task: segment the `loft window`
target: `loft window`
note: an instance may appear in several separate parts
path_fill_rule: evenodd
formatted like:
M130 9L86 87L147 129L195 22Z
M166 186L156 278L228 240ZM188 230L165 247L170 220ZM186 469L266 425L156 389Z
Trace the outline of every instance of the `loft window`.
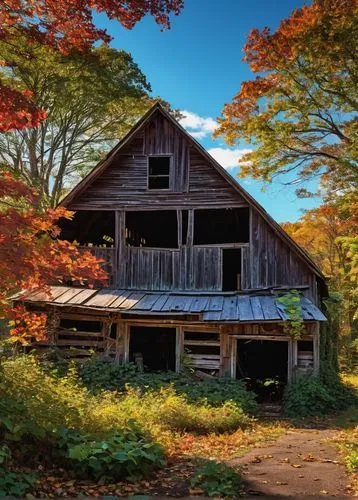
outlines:
M172 248L174 249L178 248L178 233L177 212L174 210L150 211L130 211L126 212L126 245L130 247Z
M80 210L76 212L71 220L67 219L60 220L61 234L61 239L72 241L76 241L82 246L91 245L105 247L115 247L115 211L92 211Z
M249 243L249 209L245 208L226 208L224 209L196 209L194 212L194 245L201 245L239 243Z
M149 156L148 159L148 189L153 190L169 189L170 185L170 166L171 156Z

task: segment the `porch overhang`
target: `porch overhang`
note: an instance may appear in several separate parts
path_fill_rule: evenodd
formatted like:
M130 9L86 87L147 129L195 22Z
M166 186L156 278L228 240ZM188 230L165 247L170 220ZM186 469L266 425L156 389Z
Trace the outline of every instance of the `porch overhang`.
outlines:
M80 309L104 311L118 314L158 316L179 315L198 315L201 321L210 322L251 322L284 321L288 319L283 305L279 303L277 294L269 293L252 294L234 293L230 294L217 292L208 293L204 292L152 292L142 291L111 289L107 288L97 289L57 286L51 288L50 294L43 292L23 292L13 297L13 301L37 305L46 305L60 308L75 307ZM304 321L326 321L326 318L317 306L312 303L308 298L302 296L301 301L302 316Z

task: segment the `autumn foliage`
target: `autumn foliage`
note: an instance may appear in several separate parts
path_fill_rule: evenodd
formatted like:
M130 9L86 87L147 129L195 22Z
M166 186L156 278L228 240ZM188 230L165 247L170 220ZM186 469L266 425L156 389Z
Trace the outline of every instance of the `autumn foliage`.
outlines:
M330 294L337 299L339 310L339 345L341 364L346 369L354 368L358 351L358 205L358 197L352 193L348 196L342 196L329 203L324 203L319 207L306 212L299 221L292 223L288 222L283 224L284 228L302 247L306 249L328 278L328 283Z
M60 284L69 279L79 284L90 285L95 281L106 283L106 273L102 270L101 265L89 252L82 252L73 244L67 241L57 239L60 233L57 223L61 217L70 218L72 213L62 208L43 210L39 202L39 195L7 172L2 172L0 176L0 280L1 284L0 295L0 309L11 321L12 328L11 334L24 341L30 337L42 340L46 334L45 324L47 316L24 311L26 310L21 306L12 307L7 298L22 289L29 292L40 291L49 291L49 284Z
M240 173L242 177L247 175L270 182L275 175L289 173L297 174L294 181L311 178L317 174L321 175L322 185L334 179L335 189L344 189L357 183L356 141L357 137L357 76L358 4L355 0L313 0L312 4L296 10L286 19L282 21L274 33L268 28L251 30L244 48L244 60L257 75L254 79L243 82L239 91L233 98L232 102L225 105L217 135L223 135L230 145L241 138L255 146L254 151L246 155Z
M109 42L111 38L106 31L95 26L93 19L93 11L106 13L109 18L117 20L126 28L130 29L147 14L152 15L157 23L161 25L163 29L170 27L169 13L178 14L183 6L183 0L38 0L24 2L19 0L7 0L0 2L0 40L10 44L19 36L23 36L28 39L50 46L66 55L74 50L83 52L89 50L94 43L98 41ZM30 95L19 92L15 89L7 87L0 79L0 132L15 128L36 127L44 117L43 111L36 109ZM0 65L11 65L11 61L0 61Z

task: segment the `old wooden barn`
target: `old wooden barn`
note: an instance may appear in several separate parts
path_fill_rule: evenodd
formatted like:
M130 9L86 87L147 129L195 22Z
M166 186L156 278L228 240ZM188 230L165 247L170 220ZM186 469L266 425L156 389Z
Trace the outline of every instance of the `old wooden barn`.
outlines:
M319 370L319 324L326 319L318 307L325 289L324 277L309 257L238 183L157 103L124 138L63 201L62 205L76 212L74 218L63 226L63 238L76 241L104 260L111 282L107 289L86 289L74 286L53 287L51 298L41 293L19 297L30 309L47 310L51 332L50 341L68 353L84 358L92 348L104 357L118 363L135 362L147 370L181 370L183 366L207 372L214 376L244 377L251 379L278 379L282 385L292 380L298 371ZM279 295L290 289L297 289L302 295L301 304L305 330L298 342L284 332L285 308L278 300Z

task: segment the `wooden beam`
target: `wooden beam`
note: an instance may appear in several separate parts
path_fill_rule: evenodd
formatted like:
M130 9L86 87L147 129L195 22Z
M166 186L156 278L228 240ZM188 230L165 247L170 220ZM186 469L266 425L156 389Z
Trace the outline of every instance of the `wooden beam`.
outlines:
M183 344L184 336L183 327L179 325L176 329L176 351L175 353L176 357L175 370L178 374L181 370L182 366L181 367L182 361L182 357L184 353L184 348Z
M193 246L194 236L194 211L193 209L189 209L188 212L188 223L187 242L187 246Z
M292 383L293 379L294 366L293 359L293 340L289 338L287 349L288 349L287 356L287 361L288 359L287 366L287 383L290 384Z
M127 324L125 324L124 327L124 333L123 331L124 336L123 340L124 346L124 363L128 363L129 361L129 356L130 336L130 326Z
M230 374L232 379L236 379L237 358L237 338L231 337L230 336L231 344L231 367L230 365L231 371L230 369L231 373Z
M320 366L320 326L319 322L316 322L315 326L315 330L313 334L313 370L315 375L318 375Z

